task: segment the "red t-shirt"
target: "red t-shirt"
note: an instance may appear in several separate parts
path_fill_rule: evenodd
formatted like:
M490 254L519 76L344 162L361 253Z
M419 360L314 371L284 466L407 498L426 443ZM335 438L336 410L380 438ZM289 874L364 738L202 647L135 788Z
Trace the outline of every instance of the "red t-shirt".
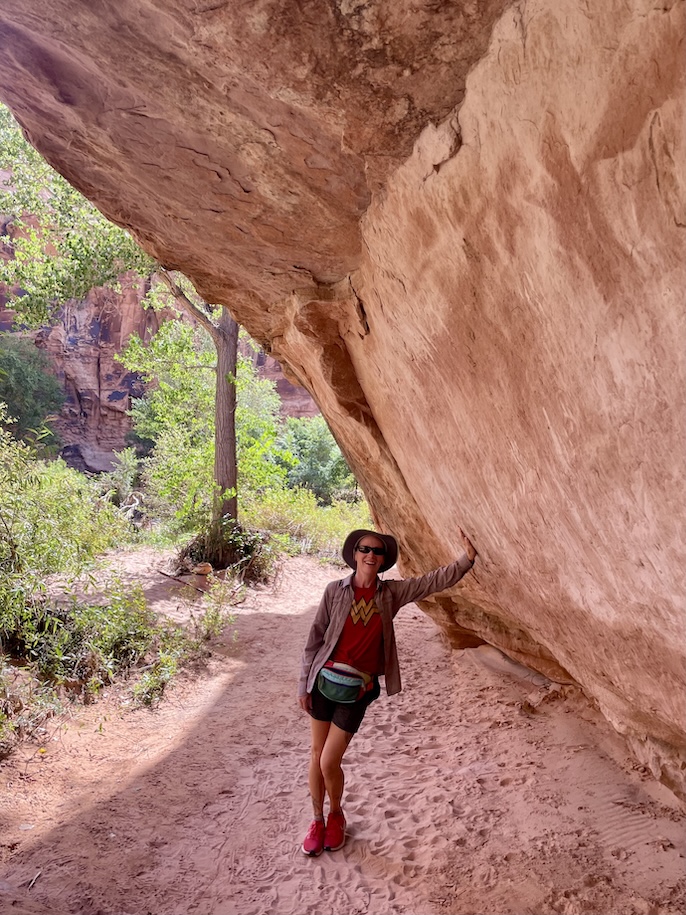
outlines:
M346 619L342 633L331 656L331 660L348 664L363 672L374 675L384 673L383 631L381 617L375 601L377 585L374 584L368 588L354 588L354 597L350 613Z

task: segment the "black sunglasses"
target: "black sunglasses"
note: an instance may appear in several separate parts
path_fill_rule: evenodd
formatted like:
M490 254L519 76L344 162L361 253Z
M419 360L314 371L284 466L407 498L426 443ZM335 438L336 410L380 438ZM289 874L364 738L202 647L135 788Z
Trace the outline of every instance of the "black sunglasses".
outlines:
M385 547L373 547L365 545L357 546L358 551L364 554L370 553L370 552L377 556L381 556L385 555Z

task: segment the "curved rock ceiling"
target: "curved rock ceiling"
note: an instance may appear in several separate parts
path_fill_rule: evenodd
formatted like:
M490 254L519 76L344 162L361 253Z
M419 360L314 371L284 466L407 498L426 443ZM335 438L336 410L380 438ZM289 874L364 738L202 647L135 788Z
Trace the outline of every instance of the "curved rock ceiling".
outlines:
M606 0L422 2L418 0L257 0L229 3L194 0L122 0L115 4L38 0L4 0L0 12L0 95L50 162L165 264L188 274L209 300L225 304L316 398L364 488L379 523L399 536L406 575L449 561L459 550L459 525L468 531L482 554L478 569L454 591L424 605L459 646L483 638L542 671L579 682L654 774L683 795L686 767L684 552L686 165L684 126L684 3Z

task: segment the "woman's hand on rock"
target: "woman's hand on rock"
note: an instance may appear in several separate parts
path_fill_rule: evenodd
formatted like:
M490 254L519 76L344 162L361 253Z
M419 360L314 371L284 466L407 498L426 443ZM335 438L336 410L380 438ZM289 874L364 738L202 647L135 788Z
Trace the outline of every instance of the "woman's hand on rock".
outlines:
M460 534L464 547L466 553L469 560L473 562L478 554L475 548L470 540L462 529L460 529Z

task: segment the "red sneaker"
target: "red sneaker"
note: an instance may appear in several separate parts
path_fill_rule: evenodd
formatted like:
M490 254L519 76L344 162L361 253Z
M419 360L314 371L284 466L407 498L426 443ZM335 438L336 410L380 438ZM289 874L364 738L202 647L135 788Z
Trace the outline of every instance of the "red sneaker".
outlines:
M339 850L345 843L346 836L345 832L346 824L345 818L342 811L337 811L329 814L327 821L324 839L324 849L331 851Z
M317 856L321 854L324 848L325 826L324 819L320 820L314 819L311 824L302 846L302 851L305 855L312 856Z

